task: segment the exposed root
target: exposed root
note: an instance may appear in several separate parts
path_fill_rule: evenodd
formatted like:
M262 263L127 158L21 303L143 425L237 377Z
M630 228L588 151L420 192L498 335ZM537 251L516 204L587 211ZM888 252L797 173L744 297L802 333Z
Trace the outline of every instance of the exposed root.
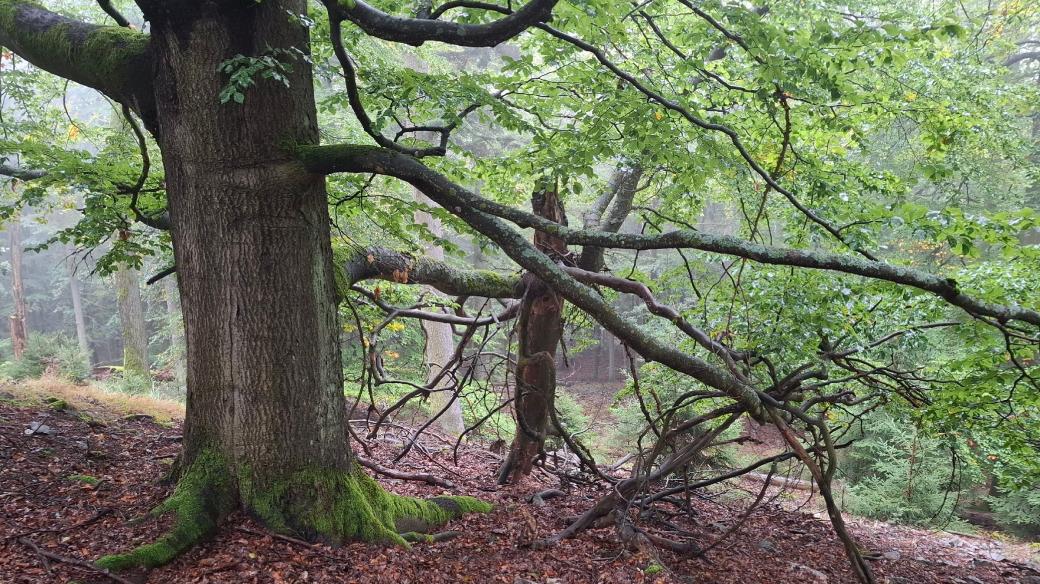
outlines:
M212 451L204 450L193 462L180 479L172 496L150 513L154 517L171 511L176 513L176 521L171 531L155 542L141 546L127 553L105 556L97 561L97 567L110 570L122 570L135 567L152 568L165 564L215 532L219 521L241 503L245 509L258 517L269 529L284 536L297 535L307 540L340 544L352 539L388 542L408 546L408 539L400 534L426 533L454 518L470 512L489 512L490 504L465 496L438 497L427 500L391 494L357 466L351 471L316 469L297 471L278 481L253 481L246 472L239 473L237 484L223 458ZM412 536L415 541L429 539Z
M375 480L356 467L350 472L321 469L312 469L294 472L283 480L261 486L240 479L241 494L244 506L275 532L298 534L307 540L321 540L337 545L352 539L409 545L400 534L408 532L427 532L467 512L489 512L492 506L469 496L439 497L427 500L391 494L383 489Z
M213 534L220 519L234 509L237 501L231 475L222 457L210 450L205 450L200 453L181 477L172 496L152 511L150 515L157 517L171 511L177 515L173 529L154 543L143 545L127 553L104 556L95 563L98 567L110 570L122 570L134 567L153 568L167 563L197 543Z

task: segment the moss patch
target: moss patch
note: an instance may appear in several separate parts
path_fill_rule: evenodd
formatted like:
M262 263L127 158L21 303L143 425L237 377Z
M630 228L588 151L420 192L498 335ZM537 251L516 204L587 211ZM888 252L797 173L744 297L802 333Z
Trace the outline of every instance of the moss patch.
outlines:
M470 496L442 497L426 500L389 493L363 471L356 468L350 472L307 469L293 473L283 480L261 486L240 477L242 499L246 507L273 530L298 534L308 539L318 539L337 544L353 539L409 545L399 533L425 531L468 512L489 512L492 506Z
M66 477L68 480L85 484L93 486L97 486L101 482L98 478L88 475L77 474L73 474Z
M236 504L235 489L226 464L221 456L210 450L204 450L196 458L180 479L172 496L151 512L154 517L173 511L177 516L172 530L154 543L141 546L127 553L101 557L96 563L100 567L112 570L121 570L137 566L150 568L165 564L214 532L220 518L232 510Z

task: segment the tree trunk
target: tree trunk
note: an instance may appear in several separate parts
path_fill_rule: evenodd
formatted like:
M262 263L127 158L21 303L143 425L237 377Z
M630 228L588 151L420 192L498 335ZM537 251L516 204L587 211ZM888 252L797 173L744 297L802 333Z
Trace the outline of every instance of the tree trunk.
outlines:
M77 340L81 351L88 365L93 365L93 359L87 334L79 284L76 274L75 261L71 255L65 260L69 281L69 285L73 308Z
M15 359L21 359L25 350L27 337L26 314L27 314L23 280L23 261L24 251L22 237L21 214L17 213L11 218L9 230L10 257L12 280L13 313L10 317L10 333L12 341L12 346Z
M146 376L150 375L150 362L148 352L148 338L140 290L139 271L125 264L119 264L114 277L115 279L118 309L123 347L123 366L125 375ZM126 237L124 233L119 237Z
M255 56L279 49L308 50L308 30L288 14L306 14L306 0L273 0L264 2L207 3L200 9L168 8L164 2L141 2L152 27L158 119L158 142L163 155L176 264L187 343L187 400L177 492L158 511L177 510L178 520L171 532L158 543L99 562L113 568L164 563L215 529L218 518L240 506L274 530L337 543L349 538L402 541L397 532L443 521L463 511L488 507L461 497L430 502L390 495L355 467L345 424L345 405L325 178L307 173L292 157L291 145L317 143L318 135L310 65L302 59L292 60L285 84L257 77L242 99L219 103L228 79L220 65L237 54Z
M421 322L426 336L425 361L429 367L427 374L428 381L434 379L453 357L455 346L451 324L426 321ZM444 411L437 420L438 427L453 437L461 435L465 429L461 404L461 400L456 399L452 391L434 391L430 397L431 410L435 414ZM426 225L432 234L438 237L443 236L443 228L441 222L425 211L415 211L414 216L415 223ZM444 260L444 249L435 243L428 243L424 250L427 257L440 261ZM417 202L431 204L428 198L416 189L414 195ZM442 387L451 385L450 376L445 376L441 383ZM430 295L440 295L433 287L426 287Z
M524 275L525 292L521 302L518 324L518 352L515 379L516 383L514 409L517 428L509 453L500 470L499 484L514 482L530 473L535 459L543 450L545 440L551 430L550 417L554 407L556 383L556 353L563 331L563 298L538 278L529 273ZM531 201L535 214L565 225L566 217L557 193L549 187L536 193ZM535 245L541 251L559 260L565 257L567 252L566 243L560 239L542 232L536 232L534 238Z
M176 282L175 278L167 277L163 279L164 293L167 311L167 320L170 336L170 353L172 357L172 367L175 382L182 387L186 382L186 374L184 327L180 309Z

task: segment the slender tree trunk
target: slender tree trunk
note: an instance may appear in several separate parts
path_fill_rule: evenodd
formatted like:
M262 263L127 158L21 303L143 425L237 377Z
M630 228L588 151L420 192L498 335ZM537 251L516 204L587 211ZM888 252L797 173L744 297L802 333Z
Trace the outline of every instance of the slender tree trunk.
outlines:
M87 335L81 295L78 279L76 275L75 260L71 256L66 259L66 267L68 275L70 292L73 308L77 340L81 351L88 365L93 365L93 360L89 340Z
M178 385L183 386L186 379L186 370L184 328L179 302L176 280L170 277L163 279L164 293L167 311L167 320L170 336L170 352L172 356L172 364L174 379Z
M125 374L129 375L146 376L150 375L150 362L148 352L148 338L140 289L138 270L120 263L114 276L123 347L123 365ZM123 233L119 236L125 238L127 234Z
M428 380L435 378L451 359L454 353L455 346L451 324L421 321L426 337L425 361L429 368L427 375ZM438 426L451 436L460 436L465 430L461 401L456 399L452 391L437 391L432 393L430 399L431 409L434 414L444 411L437 421ZM441 222L425 211L416 211L413 216L416 223L426 225L432 234L439 237L443 235L443 228ZM444 249L435 243L430 243L424 246L427 257L435 260L444 261ZM413 194L417 202L431 204L428 198L416 189ZM449 376L445 376L441 384L442 388L451 385ZM429 294L438 295L435 289L427 287Z
M514 407L517 429L508 455L499 472L499 484L514 482L530 473L535 459L543 450L545 440L551 429L550 417L554 407L556 383L556 353L563 331L563 298L541 280L529 273L524 276L525 292L521 302L518 324L518 353L515 377L516 385ZM566 217L557 193L547 188L536 193L531 201L535 214L566 225ZM566 243L558 238L541 232L535 232L534 243L539 250L561 260L567 253Z
M21 215L17 212L10 221L9 234L10 256L12 283L13 312L10 318L10 331L14 356L17 360L24 355L27 337L26 317L27 313L23 280L23 261L24 251L22 237Z

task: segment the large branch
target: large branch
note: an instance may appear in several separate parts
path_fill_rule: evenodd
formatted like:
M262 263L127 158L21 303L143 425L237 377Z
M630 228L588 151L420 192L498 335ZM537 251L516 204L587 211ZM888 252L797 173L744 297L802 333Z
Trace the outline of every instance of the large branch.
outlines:
M382 174L399 178L422 190L429 198L462 219L473 228L497 243L513 261L542 280L649 361L655 361L724 392L740 403L741 407L756 414L761 412L761 401L757 392L730 373L698 357L687 354L619 315L594 289L578 281L546 255L534 247L522 234L494 216L476 209L467 202L474 195L423 165L416 159L377 147L362 146L300 147L298 153L309 171L326 174L337 172L358 172Z
M155 107L151 84L152 64L149 36L123 27L88 24L57 14L29 1L21 0L0 0L0 44L41 69L64 78L98 90L133 109L153 129Z
M463 188L411 157L380 148L369 146L336 145L300 147L297 153L310 172L325 174L340 172L369 172L396 177L414 185L451 212L459 216L469 210L506 219L522 227L530 227L562 238L570 244L636 250L687 248L745 258L762 263L833 271L886 281L919 289L933 294L973 315L993 318L1002 322L1016 320L1040 326L1040 312L1028 308L987 303L962 293L954 280L921 271L848 255L759 245L736 237L703 233L695 230L679 230L657 235L615 233L572 229L527 212L490 201ZM523 261L517 263L529 269Z
M345 279L339 287L342 295L356 283L368 279L380 279L405 284L422 284L431 286L446 294L454 296L473 296L489 298L517 298L522 291L518 288L519 278L487 270L468 270L453 267L446 263L421 256L415 256L381 247L372 247L360 249L336 249L336 264L342 266Z
M324 0L332 16L349 20L368 34L385 40L418 46L427 41L438 41L454 45L476 47L492 47L509 40L536 24L549 20L553 8L559 0L531 0L519 10L486 24L466 24L423 18L404 18L388 14L360 0ZM493 6L488 9L500 11Z
M44 177L47 173L44 171L36 169L27 169L9 165L5 163L0 163L0 175L6 176L24 181L28 181L38 179Z

